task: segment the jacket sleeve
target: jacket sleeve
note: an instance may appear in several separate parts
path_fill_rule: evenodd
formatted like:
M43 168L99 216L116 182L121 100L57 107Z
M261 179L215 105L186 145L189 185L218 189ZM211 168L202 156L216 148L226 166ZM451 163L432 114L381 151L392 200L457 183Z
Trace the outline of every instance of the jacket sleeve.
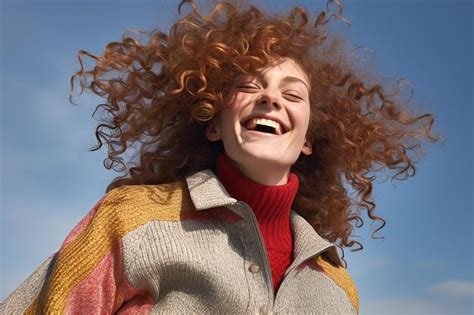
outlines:
M121 241L116 232L117 228L114 224L113 212L103 208L112 208L106 194L71 232L67 237L59 251L50 257L42 264L0 305L0 314L37 313L75 313L79 310L86 314L111 313L119 308L123 301L125 284L123 269Z

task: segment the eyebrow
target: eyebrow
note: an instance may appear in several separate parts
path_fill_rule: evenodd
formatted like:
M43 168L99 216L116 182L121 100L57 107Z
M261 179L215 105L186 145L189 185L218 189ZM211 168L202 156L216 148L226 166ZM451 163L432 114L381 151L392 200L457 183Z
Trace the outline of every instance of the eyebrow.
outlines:
M307 89L309 93L310 89L307 83L303 80L297 77L291 76L286 76L281 80L285 82L289 82L291 83L293 82L297 82L302 83ZM262 74L255 74L255 76L258 80L262 80L263 78Z
M304 81L296 77L292 76L287 76L285 77L284 77L282 81L289 82L298 82L303 83L306 87L308 91L310 90L308 84Z

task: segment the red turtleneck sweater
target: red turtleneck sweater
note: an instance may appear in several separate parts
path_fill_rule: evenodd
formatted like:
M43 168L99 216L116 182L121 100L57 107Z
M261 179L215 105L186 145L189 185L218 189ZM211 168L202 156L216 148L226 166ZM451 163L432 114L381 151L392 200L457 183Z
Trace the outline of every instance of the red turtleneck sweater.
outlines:
M236 199L245 202L250 205L255 215L267 249L272 276L274 291L276 293L281 283L284 273L292 262L293 244L293 238L290 225L290 214L291 206L298 190L298 177L292 173L289 176L287 185L267 186L259 184L243 176L224 153L218 157L217 164L217 175L231 196Z

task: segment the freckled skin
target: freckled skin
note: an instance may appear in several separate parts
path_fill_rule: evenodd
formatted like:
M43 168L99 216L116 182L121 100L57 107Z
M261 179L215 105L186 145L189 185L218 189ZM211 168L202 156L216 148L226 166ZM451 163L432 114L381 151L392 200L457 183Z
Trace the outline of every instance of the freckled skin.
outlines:
M308 80L305 72L292 59L284 58L278 65L265 67L253 75L242 75L235 78L227 95L222 109L206 128L206 136L211 141L222 140L226 154L238 169L251 180L264 185L279 185L286 184L290 168L296 161L301 153L311 155L311 145L305 139L309 123L310 111ZM249 130L244 126L247 121L255 116L259 117L272 118L284 125L287 130L284 134L280 135Z

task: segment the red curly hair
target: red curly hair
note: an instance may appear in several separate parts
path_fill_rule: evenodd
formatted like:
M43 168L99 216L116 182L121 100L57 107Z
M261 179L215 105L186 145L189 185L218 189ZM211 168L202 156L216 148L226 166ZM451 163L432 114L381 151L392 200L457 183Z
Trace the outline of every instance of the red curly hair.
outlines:
M158 30L151 32L138 32L144 39L134 35L124 36L121 41L108 43L102 56L83 51L77 53L82 68L71 76L71 98L75 81L78 77L82 92L85 88L106 99L105 103L97 106L94 116L99 112L103 114L95 133L99 144L91 150L96 150L107 144L108 156L104 161L105 168L124 172L107 187L107 191L122 185L157 184L180 180L204 168L214 169L217 157L223 150L222 143L212 143L205 138L205 125L221 108L226 89L236 75L255 71L282 57L293 58L306 72L311 84L310 98L311 110L310 125L307 136L313 147L313 155L301 156L291 169L300 178L300 187L292 208L308 220L320 235L341 247L352 247L357 243L362 250L362 244L349 238L354 227L361 227L364 222L360 214L360 209L366 209L369 219L382 222L372 235L385 226L385 221L374 213L376 204L371 198L373 174L385 168L396 171L392 178L402 180L415 174L414 162L409 153L417 153L421 147L421 137L434 142L443 138L431 133L434 118L431 114L413 115L399 98L399 91L389 94L381 84L370 84L371 79L355 71L357 59L351 60L342 39L328 33L329 20L343 19L340 1L329 1L326 12L322 11L312 19L306 9L297 7L290 10L286 16L273 15L252 5L239 5L234 2L217 2L209 14L202 14L193 0L180 2L178 12L184 4L190 5L190 12L175 22L168 35ZM89 72L84 69L83 59L86 55L97 63ZM344 184L348 184L358 193L355 201L350 197Z

